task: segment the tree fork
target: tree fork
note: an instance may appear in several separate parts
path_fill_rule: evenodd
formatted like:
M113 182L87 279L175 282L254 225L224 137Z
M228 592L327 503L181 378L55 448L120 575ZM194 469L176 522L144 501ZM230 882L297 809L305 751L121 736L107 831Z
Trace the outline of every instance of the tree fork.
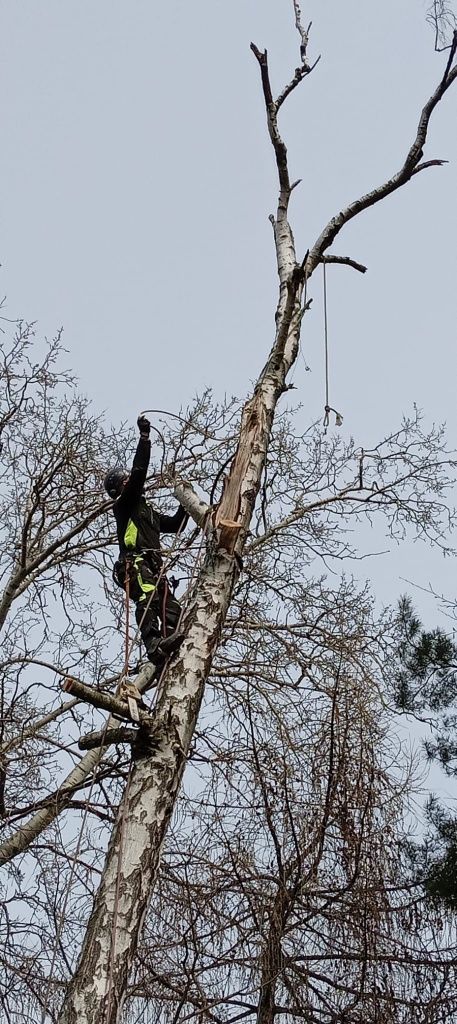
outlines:
M78 965L68 988L59 1020L60 1024L88 1024L97 1018L105 1024L117 1024L121 1016L129 973L158 870L161 849L178 794L206 683L239 570L240 561L261 480L275 407L284 387L287 374L296 356L303 282L302 275L295 274L291 279L286 303L279 316L276 338L267 363L259 378L252 397L246 403L242 413L238 446L233 459L214 526L209 524L206 557L182 624L186 639L166 673L154 710L154 749L143 756L135 755L130 782L118 813L99 890L94 903Z
M186 639L166 673L155 707L155 735L159 740L158 747L146 756L136 755L108 850L102 880L94 903L77 969L67 991L59 1022L63 1024L119 1024L129 975L157 872L161 849L179 790L207 679L236 580L254 506L261 482L276 405L286 386L287 375L296 358L302 316L303 268L297 265L293 235L286 215L291 190L287 165L287 151L277 129L277 104L272 100L266 55L252 47L260 65L269 131L275 152L280 189L275 227L275 241L280 285L275 342L252 395L243 408L237 449L231 465L214 526L208 522L207 553L183 623ZM348 208L330 222L313 247L305 264L308 279L343 225L348 220L401 185L417 170L432 111L457 74L450 61L440 86L423 111L416 142L398 176Z

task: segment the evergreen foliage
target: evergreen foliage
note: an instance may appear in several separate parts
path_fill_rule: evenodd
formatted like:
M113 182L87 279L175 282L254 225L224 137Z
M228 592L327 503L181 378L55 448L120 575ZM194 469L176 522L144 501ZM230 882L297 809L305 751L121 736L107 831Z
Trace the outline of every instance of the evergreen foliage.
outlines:
M422 714L428 711L434 716L433 726L436 731L436 738L426 740L424 746L428 759L437 761L448 776L457 776L457 714L454 710L457 694L457 646L453 638L440 629L425 630L408 597L404 596L399 603L400 642L398 648L398 666L395 673L395 698L398 708L408 713ZM430 831L424 844L409 852L415 871L421 875L426 890L431 899L442 903L453 912L457 911L457 818L443 808L433 795L425 808Z

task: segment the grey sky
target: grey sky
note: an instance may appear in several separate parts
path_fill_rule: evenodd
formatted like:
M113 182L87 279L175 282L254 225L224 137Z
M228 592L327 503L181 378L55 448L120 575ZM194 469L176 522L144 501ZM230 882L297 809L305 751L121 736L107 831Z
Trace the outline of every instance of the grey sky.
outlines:
M140 0L10 0L1 6L2 158L2 291L8 295L8 313L39 321L39 332L50 335L63 323L70 362L97 408L106 409L113 422L135 418L140 408L157 406L176 410L206 384L217 393L244 393L262 365L272 339L276 280L269 212L275 208L276 173L267 133L257 64L249 50L250 39L269 51L272 80L279 91L299 61L291 0L177 0L174 4ZM456 258L457 89L446 96L433 121L426 157L448 158L451 165L420 174L405 189L346 228L334 249L369 265L365 278L347 269L331 268L328 275L331 352L331 403L344 413L344 431L366 447L382 437L417 403L431 420L448 419L450 443L456 445ZM292 202L292 220L299 249L303 254L332 214L398 169L415 132L419 111L441 75L444 58L433 53L433 34L425 23L425 0L386 0L376 4L359 0L302 0L303 20L314 19L309 58L322 54L321 63L284 108L281 123L289 151L291 174L304 180ZM363 563L383 600L395 599L405 576L453 593L456 564L411 545L374 566ZM304 424L322 415L324 405L321 276L310 287L316 303L304 326L303 347L311 374L300 359L293 374Z

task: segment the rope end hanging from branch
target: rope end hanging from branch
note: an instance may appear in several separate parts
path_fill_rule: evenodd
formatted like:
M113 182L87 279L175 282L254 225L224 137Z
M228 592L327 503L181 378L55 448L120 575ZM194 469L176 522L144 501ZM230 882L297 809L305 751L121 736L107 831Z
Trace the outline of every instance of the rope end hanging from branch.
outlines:
M327 429L330 424L330 412L333 412L335 415L335 426L339 428L342 426L344 417L343 418L342 414L332 407L325 404L324 411L324 418L323 422L324 432L327 432Z
M323 270L323 296L324 318L324 337L325 359L325 401L323 426L325 434L330 424L330 414L332 411L335 415L335 427L341 427L343 422L343 416L339 411L330 406L329 401L329 364L328 341L328 324L327 301L327 291L326 264L323 260L322 264Z

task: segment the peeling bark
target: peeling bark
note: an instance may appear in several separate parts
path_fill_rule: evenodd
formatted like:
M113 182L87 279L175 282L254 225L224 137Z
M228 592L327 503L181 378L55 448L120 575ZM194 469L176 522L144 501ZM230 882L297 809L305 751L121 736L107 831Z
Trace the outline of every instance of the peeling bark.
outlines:
M277 401L286 388L287 375L297 355L302 315L302 298L305 275L309 278L343 224L369 205L388 194L423 166L418 163L431 112L457 73L448 68L439 88L424 109L416 140L399 175L331 220L304 262L297 265L293 235L287 216L291 190L287 161L287 150L278 130L277 117L280 101L273 99L266 55L252 45L261 73L269 133L275 153L279 184L279 194L276 218L272 217L276 249L279 285L275 341L250 399L245 404L241 419L238 444L224 487L214 523L207 522L207 553L183 622L186 640L167 671L157 699L152 750L136 756L112 837L101 882L91 915L77 969L67 991L59 1022L63 1024L116 1024L120 1021L128 978L157 873L162 844L176 802L207 679L236 581L263 470ZM259 1021L270 1024L274 1014L275 979L280 968L280 939L285 907L277 907L267 945Z
M17 856L25 852L28 848L70 803L76 790L80 789L99 767L109 748L109 743L86 754L72 770L57 791L51 795L48 806L41 808L30 818L28 822L0 845L0 866L4 865ZM153 665L147 665L134 680L141 692L148 687L155 670ZM116 720L110 716L107 722L106 728L117 725Z
M290 283L274 346L251 399L246 403L242 415L238 448L233 459L215 526L209 528L206 557L183 622L186 635L178 656L172 661L157 699L153 731L154 748L150 754L134 761L130 782L118 815L107 857L101 885L95 901L77 968L66 994L59 1024L85 1024L97 1019L112 1024L120 1021L128 977L157 873L162 845L178 794L205 687L239 570L241 556L260 484L276 404L283 391L287 373L297 353L302 281L297 275ZM221 520L231 520L237 529L231 533Z

